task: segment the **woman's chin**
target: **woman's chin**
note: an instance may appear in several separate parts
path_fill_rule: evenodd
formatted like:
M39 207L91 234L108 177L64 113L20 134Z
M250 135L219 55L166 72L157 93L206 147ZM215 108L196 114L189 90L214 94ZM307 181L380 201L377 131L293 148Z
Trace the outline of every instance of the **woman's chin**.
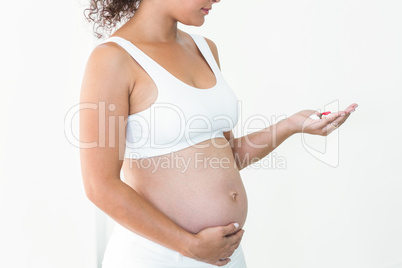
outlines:
M203 25L205 21L205 19L203 16L201 19L190 21L180 21L180 23L184 24L182 25L192 26L199 27Z

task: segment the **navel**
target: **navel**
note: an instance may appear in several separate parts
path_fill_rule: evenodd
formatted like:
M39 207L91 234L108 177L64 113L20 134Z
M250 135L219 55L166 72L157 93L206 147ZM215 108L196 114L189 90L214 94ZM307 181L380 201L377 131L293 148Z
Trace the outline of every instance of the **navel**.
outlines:
M236 200L238 193L237 192L233 192L232 195L232 199L235 200Z

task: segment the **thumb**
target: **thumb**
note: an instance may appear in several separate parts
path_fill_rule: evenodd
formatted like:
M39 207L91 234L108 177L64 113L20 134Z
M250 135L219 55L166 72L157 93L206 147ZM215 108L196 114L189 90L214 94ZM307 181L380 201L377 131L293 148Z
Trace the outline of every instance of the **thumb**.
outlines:
M237 230L238 230L239 226L239 224L237 223L232 223L228 225L223 227L223 230L224 236L229 235L233 233Z

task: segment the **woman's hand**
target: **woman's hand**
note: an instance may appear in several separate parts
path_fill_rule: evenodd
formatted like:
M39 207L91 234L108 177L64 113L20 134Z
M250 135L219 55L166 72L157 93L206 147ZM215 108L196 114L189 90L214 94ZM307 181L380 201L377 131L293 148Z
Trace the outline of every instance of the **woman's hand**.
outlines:
M197 260L212 264L218 266L222 266L226 264L230 261L229 257L232 255L235 250L239 245L243 235L244 231L243 229L239 229L239 226L232 223L226 226L211 227L204 229L195 235L191 245L189 249L190 254L188 256Z
M321 113L313 110L304 110L297 113L288 118L289 124L291 128L294 133L306 133L316 135L326 136L340 126L346 121L349 116L351 112L355 111L355 109L358 105L355 103L352 104L343 111L331 113L324 118L321 118ZM309 117L312 115L317 115L320 119L313 119Z

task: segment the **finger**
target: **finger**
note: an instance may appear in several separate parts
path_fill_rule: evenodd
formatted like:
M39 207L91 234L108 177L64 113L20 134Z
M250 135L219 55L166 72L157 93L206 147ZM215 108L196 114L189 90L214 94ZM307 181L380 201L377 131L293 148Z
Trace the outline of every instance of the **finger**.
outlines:
M244 232L244 230L243 229L239 231L235 234L227 237L228 240L227 240L230 245L233 246L239 243L240 243L241 240Z
M349 114L355 111L355 110L358 106L358 104L354 103L350 105L345 109L346 114Z
M352 110L353 110L357 108L358 106L358 104L354 103L350 105L349 106L346 110L349 110L347 111Z
M346 111L337 111L339 112L334 112L330 114L325 117L325 120L333 120L343 115L343 114L345 115L347 114Z
M241 238L235 241L235 242L230 245L230 249L232 250L237 248L239 245L242 239L242 237L239 237Z
M226 236L232 234L236 231L238 230L239 226L239 224L237 223L232 223L226 226L222 227L223 236Z
M328 118L327 119L327 123L330 124L331 124L336 127L336 126L340 126L346 120L350 114L351 113L346 113L346 111L339 111L336 116Z
M349 115L345 115L347 116L342 116L338 117L335 119L331 121L329 121L328 125L324 127L324 131L326 131L327 135L333 131L338 128L344 123L346 119Z
M232 251L234 252L240 245L241 239L239 240L234 244L230 246L232 247L229 248L229 252L233 252Z
M224 258L226 259L221 259L216 262L215 263L214 265L218 266L222 266L225 265L231 261L230 258Z
M227 252L227 254L225 254L226 259L227 258L233 255L234 251L234 249L232 250Z

